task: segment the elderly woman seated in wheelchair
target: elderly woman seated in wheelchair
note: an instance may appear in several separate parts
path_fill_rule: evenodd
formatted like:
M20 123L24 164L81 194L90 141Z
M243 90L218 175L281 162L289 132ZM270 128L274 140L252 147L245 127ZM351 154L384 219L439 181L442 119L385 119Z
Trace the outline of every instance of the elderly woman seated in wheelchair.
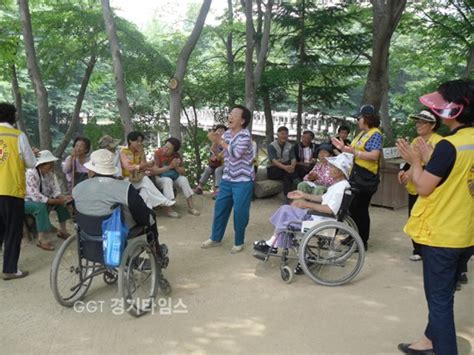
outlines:
M348 180L353 162L353 154L344 153L334 157L326 158L331 165L330 173L334 182L323 195L313 195L298 191L289 192L288 197L294 200L291 205L283 205L274 213L270 220L275 227L274 235L268 241L262 240L254 243L254 257L267 262L270 256L277 256L281 258L281 278L288 283L292 281L294 274L304 273L317 283L330 286L341 285L351 280L358 274L362 267L365 253L362 240L358 234L357 227L354 222L347 213L353 194ZM298 259L297 268L293 271L288 265L288 260ZM289 249L295 250L296 256L289 255ZM283 249L279 255L278 248Z
M137 190L129 182L113 178L116 171L113 160L113 155L109 150L101 149L92 153L90 161L85 165L89 171L89 178L76 186L72 192L77 212L77 233L65 241L54 258L51 271L51 285L55 299L63 306L71 307L85 296L95 276L102 275L105 284L113 284L118 281L119 296L123 301L123 307L132 315L139 316L153 309L158 290L167 295L171 292L171 284L162 276L162 270L168 266L167 247L158 243L158 232L153 211L148 208ZM105 265L102 224L119 205L121 209L122 215L130 229L121 258L117 258L117 266Z

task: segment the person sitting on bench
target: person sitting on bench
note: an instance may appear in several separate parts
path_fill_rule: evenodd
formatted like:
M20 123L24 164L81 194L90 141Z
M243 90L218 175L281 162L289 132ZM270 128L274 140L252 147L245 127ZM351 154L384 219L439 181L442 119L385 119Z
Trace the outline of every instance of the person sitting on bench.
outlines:
M67 208L66 204L72 200L71 196L62 194L54 172L54 162L58 160L49 150L42 150L39 154L35 168L26 170L26 183L25 214L33 215L35 219L38 235L37 246L44 250L51 251L55 249L50 240L48 234L54 229L51 224L49 215L51 210L55 210L57 214L59 222L59 230L56 236L62 239L67 239L70 235L66 229L66 223L71 217Z

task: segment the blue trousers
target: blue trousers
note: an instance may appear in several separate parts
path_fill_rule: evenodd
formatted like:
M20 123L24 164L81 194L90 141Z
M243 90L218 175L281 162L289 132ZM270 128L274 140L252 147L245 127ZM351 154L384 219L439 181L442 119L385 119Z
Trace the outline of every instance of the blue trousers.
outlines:
M222 180L220 186L218 195L215 203L211 239L215 241L221 241L224 235L232 207L234 210L234 229L235 235L234 240L234 244L238 246L244 244L245 234L245 230L249 220L250 207L253 191L253 181L243 182L231 182L226 180Z
M453 308L454 304L454 295L458 276L464 266L474 252L474 247L462 248L452 248L434 247L422 245L424 289L429 311L428 322L425 332L425 336L431 340L433 344L434 352L438 355L453 355L457 354L457 347Z

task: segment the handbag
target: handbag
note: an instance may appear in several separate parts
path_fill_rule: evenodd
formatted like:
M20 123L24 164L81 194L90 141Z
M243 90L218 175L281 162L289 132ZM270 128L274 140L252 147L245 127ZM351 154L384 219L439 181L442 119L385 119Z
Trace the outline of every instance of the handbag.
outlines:
M122 212L120 207L116 207L111 216L102 222L102 234L103 248L104 264L108 267L118 267L121 262L121 257L126 245L129 229L126 223L122 221Z
M179 174L175 169L171 169L159 175L161 177L166 177L171 178L174 182L174 180L178 179L179 175Z
M378 185L380 181L379 175L375 174L368 170L356 164L354 164L349 180L351 186L365 192L372 193L376 193Z

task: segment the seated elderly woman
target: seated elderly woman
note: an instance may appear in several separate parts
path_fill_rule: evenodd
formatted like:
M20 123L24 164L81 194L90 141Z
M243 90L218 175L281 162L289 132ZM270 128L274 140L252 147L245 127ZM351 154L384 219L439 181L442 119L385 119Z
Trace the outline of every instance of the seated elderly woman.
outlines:
M194 208L193 199L193 191L190 186L188 179L184 175L185 169L181 155L178 153L182 143L176 138L172 137L167 139L164 146L156 150L155 155L155 166L152 170L152 174L155 175L155 181L158 187L162 190L165 197L170 200L175 201L175 196L174 189L179 187L182 191L186 199L188 209L188 213L197 216L201 213ZM180 216L176 211L168 211L167 216L175 218L179 218Z
M303 179L304 181L299 183L297 187L298 190L307 193L317 195L321 195L326 192L327 188L333 184L334 182L330 172L330 165L326 158L327 158L333 155L332 150L332 146L327 143L323 143L316 149L317 155L317 162L313 168Z
M62 169L65 175L68 182L68 191L71 192L73 187L79 183L87 178L87 170L83 165L89 161L89 155L91 144L90 139L83 137L76 137L73 142L73 148L71 154L66 158L62 164Z
M128 147L120 149L120 158L122 169L122 174L125 180L130 182L136 189L140 191L140 195L150 209L162 206L169 212L171 206L175 204L175 201L172 201L165 197L156 187L149 177L151 173L151 169L154 165L153 161L147 162L145 155L143 146L144 136L141 132L134 131L127 134L127 141Z
M291 191L287 197L294 200L291 205L283 205L270 217L270 222L274 225L275 229L273 236L268 241L262 240L255 243L254 249L260 252L267 253L270 248L274 248L271 252L277 252L276 247L282 247L284 238L282 234L287 228L290 222L310 220L317 221L323 221L331 218L309 214L310 210L336 216L339 211L344 195L344 191L350 187L348 180L353 163L353 155L348 153L343 153L335 157L328 157L327 160L330 165L330 174L334 182L322 196L305 193L301 191ZM297 266L295 273L301 273Z
M34 216L38 233L38 237L37 246L45 250L52 251L54 249L47 235L53 230L49 217L50 211L55 210L58 216L59 223L60 227L57 236L62 239L66 239L70 236L66 229L66 221L70 219L70 215L65 205L72 200L71 196L66 195L62 195L54 173L54 162L58 160L49 150L42 150L39 154L35 168L26 170L26 183L27 191L25 199L25 214L29 214Z

